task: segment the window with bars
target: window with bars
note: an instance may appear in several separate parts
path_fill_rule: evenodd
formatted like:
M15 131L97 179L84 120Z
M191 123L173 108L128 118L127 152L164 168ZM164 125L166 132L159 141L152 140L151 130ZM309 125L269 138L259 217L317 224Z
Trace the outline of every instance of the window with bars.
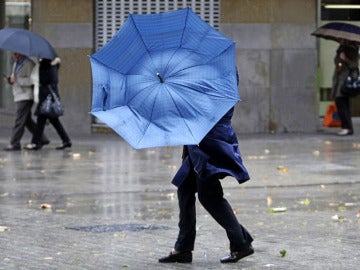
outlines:
M220 23L220 0L96 0L95 42L95 49L98 50L116 33L127 18L129 14L148 14L164 12L175 10L182 8L189 7L204 20L218 30Z

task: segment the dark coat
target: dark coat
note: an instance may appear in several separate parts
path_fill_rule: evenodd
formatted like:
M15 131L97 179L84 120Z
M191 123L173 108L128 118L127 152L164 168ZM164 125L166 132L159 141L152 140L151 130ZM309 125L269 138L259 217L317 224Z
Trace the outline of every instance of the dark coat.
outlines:
M58 72L60 65L58 62L55 62L47 59L43 59L40 61L39 70L39 101L35 114L37 114L40 106L50 93L49 87L50 88L51 86L51 88L59 98L58 86L57 88L58 80Z
M333 99L343 96L341 92L341 89L346 80L348 76L350 71L358 68L359 54L359 47L356 45L340 45L337 50L334 60L335 67L332 80L332 92L331 94ZM347 57L347 61L342 60L340 57L340 53L344 53Z
M198 145L189 145L184 147L183 163L174 177L172 183L179 187L193 169L201 180L212 176L216 176L221 179L227 176L233 176L240 184L250 179L248 172L243 164L240 152L238 146L238 141L234 130L231 125L231 119L234 111L233 107L229 112L225 114L221 120L217 123Z

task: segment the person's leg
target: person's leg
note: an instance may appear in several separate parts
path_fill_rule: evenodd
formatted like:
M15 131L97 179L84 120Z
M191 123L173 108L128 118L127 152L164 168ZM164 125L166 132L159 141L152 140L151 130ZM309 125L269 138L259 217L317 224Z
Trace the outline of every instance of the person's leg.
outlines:
M62 141L63 145L57 148L58 149L62 149L66 147L71 147L71 141L68 135L59 119L59 118L55 117L57 118L49 118L50 123L52 124Z
M32 133L33 137L35 133L37 128L37 124L33 119L30 113L26 122L26 128ZM41 145L45 145L50 143L50 141L45 134L44 129L43 127L43 130L41 138Z
M24 100L26 101L22 101L16 102L16 116L14 125L11 138L10 140L10 144L14 146L19 147L21 146L21 139L24 133L25 129L25 125L27 121L29 114L31 117L31 107L34 101L30 100Z
M37 118L36 128L33 134L32 141L31 140L32 145L30 145L25 149L32 150L36 150L41 148L42 146L42 135L43 135L46 123L47 117L42 115L38 115Z
M353 126L351 117L350 102L350 98L348 97L337 97L335 100L335 101L340 119L341 121L342 129L350 130L349 131L350 133L348 134L352 134L353 132Z
M205 179L197 179L198 187L198 196L199 200L204 207L209 213L225 230L227 234L228 238L230 242L230 248L231 252L234 252L249 248L253 240L252 236L250 234L238 221L234 213L232 208L228 202L223 196L223 190L220 181L217 177L213 177Z
M194 248L195 239L196 235L196 208L195 204L196 200L195 196L196 190L196 180L194 177L194 173L190 173L189 177L179 186L177 192L178 196L179 210L179 231L177 239L173 249L168 256L163 257L159 259L159 263L172 263L176 262L181 263L192 263L192 251Z
M195 194L197 190L196 185L195 173L191 172L189 176L180 186L177 191L179 207L179 222L178 224L179 228L179 232L177 240L175 244L175 250L180 251L192 251L194 248L195 239L196 235L196 204L195 206L196 199Z

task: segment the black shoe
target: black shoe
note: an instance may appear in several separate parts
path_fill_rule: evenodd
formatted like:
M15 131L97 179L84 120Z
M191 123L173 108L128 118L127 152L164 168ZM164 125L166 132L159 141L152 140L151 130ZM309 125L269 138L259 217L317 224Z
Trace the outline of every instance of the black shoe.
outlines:
M42 140L41 143L41 145L44 145L42 146L50 144L50 140Z
M26 145L24 148L24 149L29 150L38 150L42 148L42 145L34 144L33 143Z
M170 254L168 256L160 258L159 261L159 263L191 263L192 261L192 252L190 251L183 251L185 252L181 252L174 254L171 251Z
M56 147L56 150L62 150L66 148L71 148L72 144L71 142L66 142L64 143L60 146Z
M254 253L254 250L251 244L249 247L240 251L234 251L230 253L231 254L227 256L220 259L220 262L223 263L234 263L245 257L250 255Z
M9 145L2 150L6 151L19 151L21 150L21 146L18 146L10 144L11 145Z

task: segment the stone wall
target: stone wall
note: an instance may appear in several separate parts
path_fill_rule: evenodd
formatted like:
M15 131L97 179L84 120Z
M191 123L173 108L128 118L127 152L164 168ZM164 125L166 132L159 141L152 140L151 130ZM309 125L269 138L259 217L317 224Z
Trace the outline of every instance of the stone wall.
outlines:
M254 1L240 0L222 0L222 20L221 31L232 39L236 41L237 55L237 62L240 79L239 91L242 101L237 105L233 125L238 133L277 132L312 132L318 128L318 103L316 81L317 58L316 41L310 34L316 27L316 0L258 0Z
M65 125L70 132L91 133L91 117L89 113L91 102L91 72L89 58L88 56L93 53L93 1L85 0L32 0L33 22L33 31L39 33L48 39L55 48L62 61L59 74L59 88L62 99L66 107L66 111L62 119Z

